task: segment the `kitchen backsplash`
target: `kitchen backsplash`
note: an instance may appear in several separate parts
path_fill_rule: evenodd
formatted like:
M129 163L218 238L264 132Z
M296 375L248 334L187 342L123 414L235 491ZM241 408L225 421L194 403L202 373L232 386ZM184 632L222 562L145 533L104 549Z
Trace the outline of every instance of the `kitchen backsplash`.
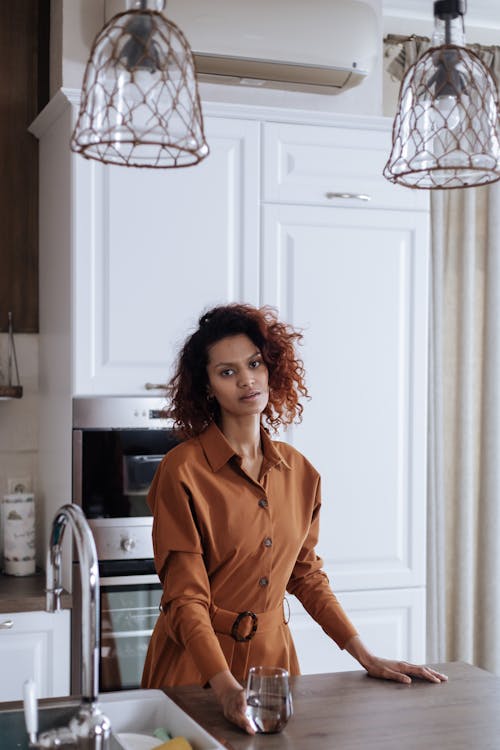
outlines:
M9 480L16 479L29 480L30 486L24 488L35 492L35 503L39 505L37 494L38 450L39 345L39 336L35 334L15 334L15 342L20 378L23 389L23 395L21 399L0 400L0 499L9 492ZM7 362L8 340L7 334L0 334L0 370L3 383L7 375ZM3 544L3 529L0 529L0 551ZM42 540L37 540L37 547L39 550Z

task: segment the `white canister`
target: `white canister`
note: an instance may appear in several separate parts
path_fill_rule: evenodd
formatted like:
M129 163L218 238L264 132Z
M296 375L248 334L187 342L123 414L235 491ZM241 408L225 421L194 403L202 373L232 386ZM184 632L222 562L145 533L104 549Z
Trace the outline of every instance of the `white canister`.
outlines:
M4 574L19 576L32 575L35 571L35 510L34 495L30 493L16 493L4 496L2 505L3 527L3 561Z

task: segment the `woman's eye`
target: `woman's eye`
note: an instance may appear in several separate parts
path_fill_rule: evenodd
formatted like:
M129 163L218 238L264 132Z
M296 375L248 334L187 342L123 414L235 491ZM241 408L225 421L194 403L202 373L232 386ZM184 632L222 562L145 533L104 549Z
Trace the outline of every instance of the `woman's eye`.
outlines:
M259 360L255 360L251 362L250 363L250 368L255 369L261 365L261 361Z
M227 369L220 372L221 376L226 377L231 375L235 372L234 371L233 369Z

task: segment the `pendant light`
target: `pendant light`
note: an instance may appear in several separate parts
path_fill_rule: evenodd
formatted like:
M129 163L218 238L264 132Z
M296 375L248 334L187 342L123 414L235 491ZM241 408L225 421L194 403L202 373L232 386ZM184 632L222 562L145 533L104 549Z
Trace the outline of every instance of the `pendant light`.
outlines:
M391 181L408 187L429 189L466 187L483 185L500 179L500 141L498 97L496 84L490 72L475 53L465 48L464 20L465 0L440 0L434 3L435 26L431 46L408 70L401 84L397 114L394 121L392 150L383 175Z
M86 157L110 164L140 167L181 167L195 164L208 155L209 151L204 134L203 121L192 52L181 30L162 15L165 0L135 0L126 12L116 14L104 27L94 41L84 76L79 116L71 140L71 149Z

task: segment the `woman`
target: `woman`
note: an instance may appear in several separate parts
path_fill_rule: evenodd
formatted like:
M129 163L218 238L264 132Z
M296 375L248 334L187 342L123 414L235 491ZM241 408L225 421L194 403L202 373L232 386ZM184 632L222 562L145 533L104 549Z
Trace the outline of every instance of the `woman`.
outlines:
M296 595L308 612L334 641L357 659L370 675L410 683L412 675L437 683L447 678L430 668L378 658L367 650L330 588L315 551L319 530L320 476L306 458L288 444L271 440L267 432L301 419L302 407L298 399L307 395L302 364L294 350L302 335L277 319L273 309L234 304L214 308L201 317L198 329L186 342L180 354L175 375L168 386L172 417L188 439L166 454L153 481L148 499L153 515L153 539L156 568L163 585L162 610L152 636L143 674L143 688L197 683L211 686L227 718L250 733L254 731L245 714L246 704L242 685L250 665L280 666L297 675L299 667L291 635L283 615L284 592Z

